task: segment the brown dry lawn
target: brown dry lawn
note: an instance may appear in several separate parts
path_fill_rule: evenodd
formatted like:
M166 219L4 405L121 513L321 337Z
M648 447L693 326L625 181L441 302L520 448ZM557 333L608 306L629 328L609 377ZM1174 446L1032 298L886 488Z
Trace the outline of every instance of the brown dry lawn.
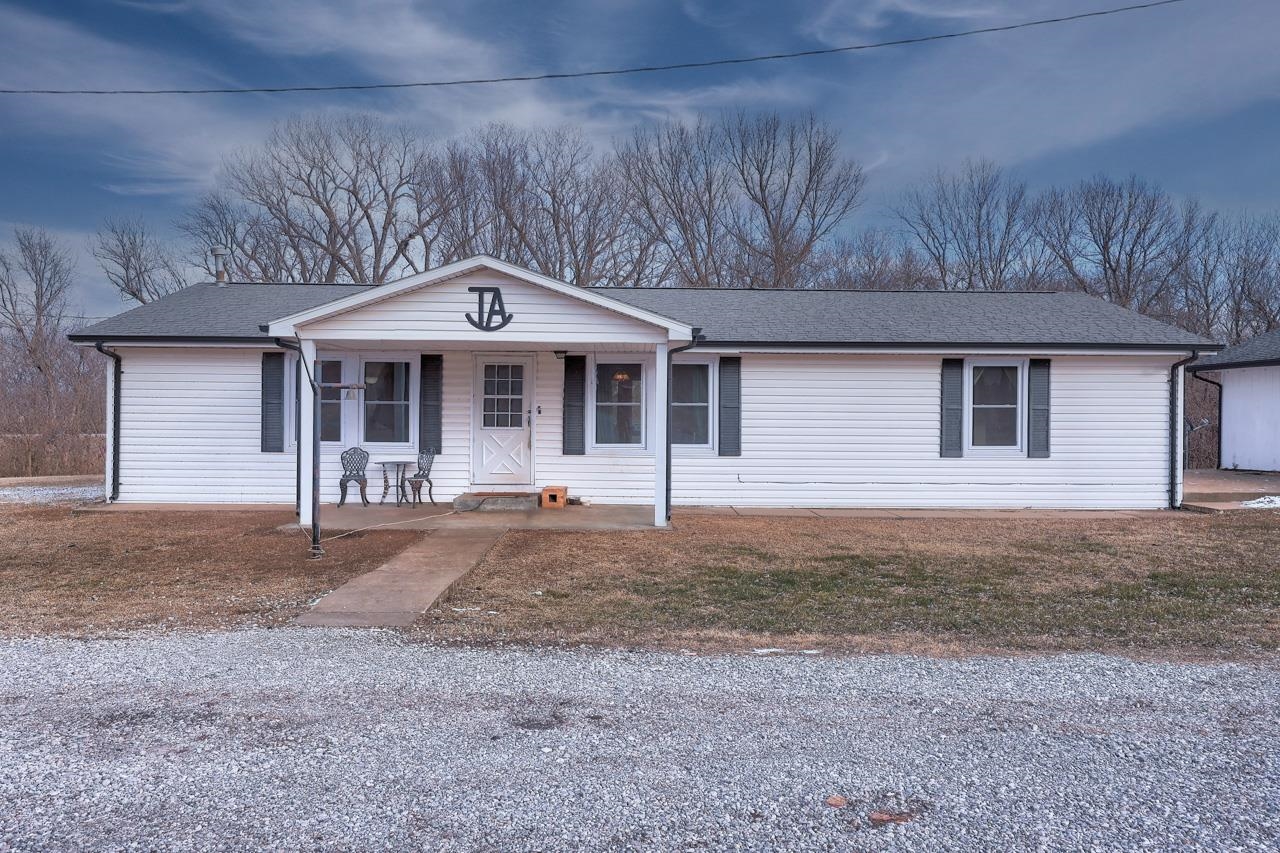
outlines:
M69 507L0 506L0 635L17 636L46 633L80 635L146 628L203 628L278 624L288 621L318 597L355 576L373 569L421 535L407 531L381 531L359 534L325 543L326 559L307 560L308 540L300 532L280 532L276 528L294 520L292 513L202 512L73 513Z
M416 629L425 638L470 642L641 645L708 650L777 647L859 651L909 651L933 654L1090 650L1188 658L1273 656L1280 646L1280 513L1255 512L1220 516L1179 513L1139 518L845 519L678 517L675 532L585 533L534 531L508 533L446 603L429 614Z

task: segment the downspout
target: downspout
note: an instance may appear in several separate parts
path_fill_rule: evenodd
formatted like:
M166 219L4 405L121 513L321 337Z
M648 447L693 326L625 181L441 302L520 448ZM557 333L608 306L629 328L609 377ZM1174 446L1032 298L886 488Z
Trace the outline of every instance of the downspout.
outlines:
M1216 468L1222 469L1223 425L1222 419L1223 403L1223 388L1222 383L1203 376L1197 371L1190 374L1200 381L1213 385L1218 389L1218 393L1216 409L1217 425L1217 453Z
M112 449L111 459L112 473L109 501L114 502L118 500L120 487L120 458L122 357L117 353L106 349L102 340L94 343L95 350L113 360L113 372L111 409L112 413L112 427L111 431Z
M311 537L310 558L320 558L324 553L321 544L321 537L319 513L320 465L320 422L319 413L320 391L319 385L302 355L300 344L276 338L275 342L278 346L298 352L300 362L313 394L312 417L312 456ZM300 454L298 468L298 487L296 491L300 492ZM300 508L301 494L298 498Z
M300 442L295 442L295 515L300 515L301 499L301 471ZM275 346L297 352L300 366L303 360L300 345L279 338L274 338ZM300 424L296 424L297 418L300 413L295 406L295 430L300 434ZM301 378L300 371L297 378Z
M1182 427L1178 413L1179 392L1180 388L1179 371L1187 364L1197 359L1200 350L1192 348L1189 356L1174 363L1170 368L1169 417L1170 416L1168 505L1170 509L1178 509L1177 489L1178 477L1178 461L1182 440Z
M668 350L666 367L667 371L666 428L666 469L665 473L666 517L669 522L672 512L672 444L671 433L672 419L671 396L673 365L673 355L695 348L701 337L702 327L693 327L692 332L692 340L688 344ZM708 406L713 405L713 401L708 400Z

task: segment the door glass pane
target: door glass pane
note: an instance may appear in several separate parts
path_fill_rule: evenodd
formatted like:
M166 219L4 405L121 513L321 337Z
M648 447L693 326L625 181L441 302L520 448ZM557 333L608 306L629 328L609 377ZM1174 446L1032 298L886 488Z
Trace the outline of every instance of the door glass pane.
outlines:
M974 408L972 423L972 444L976 447L1011 447L1017 445L1017 407L991 407L989 408Z
M484 428L513 429L523 429L525 408L523 397L523 364L485 364L483 370L482 409L482 424Z

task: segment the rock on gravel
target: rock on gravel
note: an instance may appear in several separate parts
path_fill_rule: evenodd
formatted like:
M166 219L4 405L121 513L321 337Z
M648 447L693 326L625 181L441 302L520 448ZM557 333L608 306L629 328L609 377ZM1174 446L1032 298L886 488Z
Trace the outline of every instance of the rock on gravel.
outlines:
M1099 656L944 661L912 657L688 656L658 653L441 648L407 644L396 633L282 629L79 641L42 639L0 641L0 850L142 849L723 850L1272 850L1280 834L1280 677L1267 666L1152 664Z

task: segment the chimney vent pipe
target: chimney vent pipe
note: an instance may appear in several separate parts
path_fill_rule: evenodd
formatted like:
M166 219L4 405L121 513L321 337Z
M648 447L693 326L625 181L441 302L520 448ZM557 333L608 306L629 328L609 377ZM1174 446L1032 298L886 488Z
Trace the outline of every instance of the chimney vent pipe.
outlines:
M215 276L215 280L219 286L225 285L228 281L228 276L225 257L230 253L224 246L215 246L210 250L214 260Z

